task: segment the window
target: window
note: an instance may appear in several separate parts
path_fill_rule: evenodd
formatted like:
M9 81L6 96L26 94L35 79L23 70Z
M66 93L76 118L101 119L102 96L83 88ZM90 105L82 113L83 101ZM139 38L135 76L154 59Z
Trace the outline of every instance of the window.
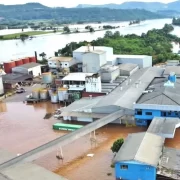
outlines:
M137 110L136 113L138 115L142 115L142 110Z
M53 64L56 65L56 63Z
M48 63L51 65L53 63Z
M171 111L167 113L169 114L168 115L170 116L171 115Z
M128 165L122 165L121 164L120 169L127 170L128 169Z
M175 115L178 116L178 112L176 111L175 110Z
M67 66L67 64L64 65Z
M60 66L62 66L62 63L60 63Z
M152 112L146 112L146 116L147 115L151 116L152 114Z

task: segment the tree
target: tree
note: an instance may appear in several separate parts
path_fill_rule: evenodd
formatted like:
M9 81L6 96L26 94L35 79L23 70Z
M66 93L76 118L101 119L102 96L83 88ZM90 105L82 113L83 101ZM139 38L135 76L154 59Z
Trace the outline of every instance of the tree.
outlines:
M120 36L120 32L118 31L116 31L113 35L114 38L119 38Z
M106 38L111 38L113 35L114 34L110 31L106 31L105 35L103 36Z
M124 143L124 139L120 138L122 139L119 139L114 142L112 147L111 148L111 149L113 153L117 153L123 144Z
M46 55L43 51L42 53L38 55L43 58L41 59L44 60L46 59Z
M64 32L69 33L70 33L70 30L68 26L65 26L63 29Z
M86 30L88 30L92 27L88 25L88 26L85 27Z
M89 30L91 32L95 32L95 31L91 26Z

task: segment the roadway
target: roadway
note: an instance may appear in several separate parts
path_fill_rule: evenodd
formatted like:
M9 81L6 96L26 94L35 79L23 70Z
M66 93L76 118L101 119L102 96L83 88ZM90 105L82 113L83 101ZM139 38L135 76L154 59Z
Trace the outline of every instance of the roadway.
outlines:
M68 144L89 133L101 127L118 119L125 115L125 113L128 113L124 110L120 110L116 112L115 112L104 117L98 120L87 125L82 128L63 136L49 142L32 150L25 153L21 155L9 160L5 162L0 164L0 170L1 170L10 166L14 165L18 163L27 162L31 162L36 159L46 154L51 152L56 149L56 150L63 146Z

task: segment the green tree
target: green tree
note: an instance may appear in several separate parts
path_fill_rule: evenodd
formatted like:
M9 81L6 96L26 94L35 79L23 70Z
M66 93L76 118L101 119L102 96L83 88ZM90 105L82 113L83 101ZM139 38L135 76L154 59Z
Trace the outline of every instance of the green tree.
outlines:
M70 33L70 28L67 26L66 25L63 29L64 32L69 33Z
M105 38L109 38L113 37L113 33L110 31L106 31L106 32L104 36Z
M113 153L117 153L123 144L124 143L124 139L120 138L122 139L119 139L114 142L112 147L111 148L111 149Z
M42 59L42 60L46 60L46 55L43 51L42 53L38 55L43 58Z
M91 26L89 30L91 32L95 32L95 31Z

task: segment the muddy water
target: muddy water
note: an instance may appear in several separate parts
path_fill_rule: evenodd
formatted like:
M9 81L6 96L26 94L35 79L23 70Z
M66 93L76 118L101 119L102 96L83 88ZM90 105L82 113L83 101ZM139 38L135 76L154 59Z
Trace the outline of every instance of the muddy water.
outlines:
M131 128L127 128L123 126L117 125L107 125L102 128L97 130L96 131L96 137L97 143L91 142L89 134L83 137L72 143L62 147L63 157L64 155L64 160L62 161L56 159L57 150L55 150L51 153L47 155L36 160L35 163L44 167L71 180L89 180L87 179L96 180L114 180L114 169L110 167L113 156L110 148L115 140L119 138L125 138L130 133L142 132L146 131L146 128L135 127ZM68 132L62 131L52 131L52 124L59 121L52 118L45 120L43 119L46 113L50 113L55 111L60 105L53 105L50 103L41 103L33 105L28 105L21 103L0 103L0 148L3 148L15 153L23 153L28 151L47 142L65 134ZM178 148L180 149L180 129L177 129L174 139L166 140L165 145L169 147ZM87 154L94 154L94 157L87 157ZM111 172L110 176L106 175Z
M59 108L59 105L53 105L50 103L41 103L33 105L27 105L20 102L21 103L1 103L0 106L0 148L3 148L15 153L23 153L28 151L32 149L58 137L58 136L62 136L65 132L56 132L52 130L52 124L56 122L58 122L52 118L47 120L43 119L46 113L53 112L58 108Z

